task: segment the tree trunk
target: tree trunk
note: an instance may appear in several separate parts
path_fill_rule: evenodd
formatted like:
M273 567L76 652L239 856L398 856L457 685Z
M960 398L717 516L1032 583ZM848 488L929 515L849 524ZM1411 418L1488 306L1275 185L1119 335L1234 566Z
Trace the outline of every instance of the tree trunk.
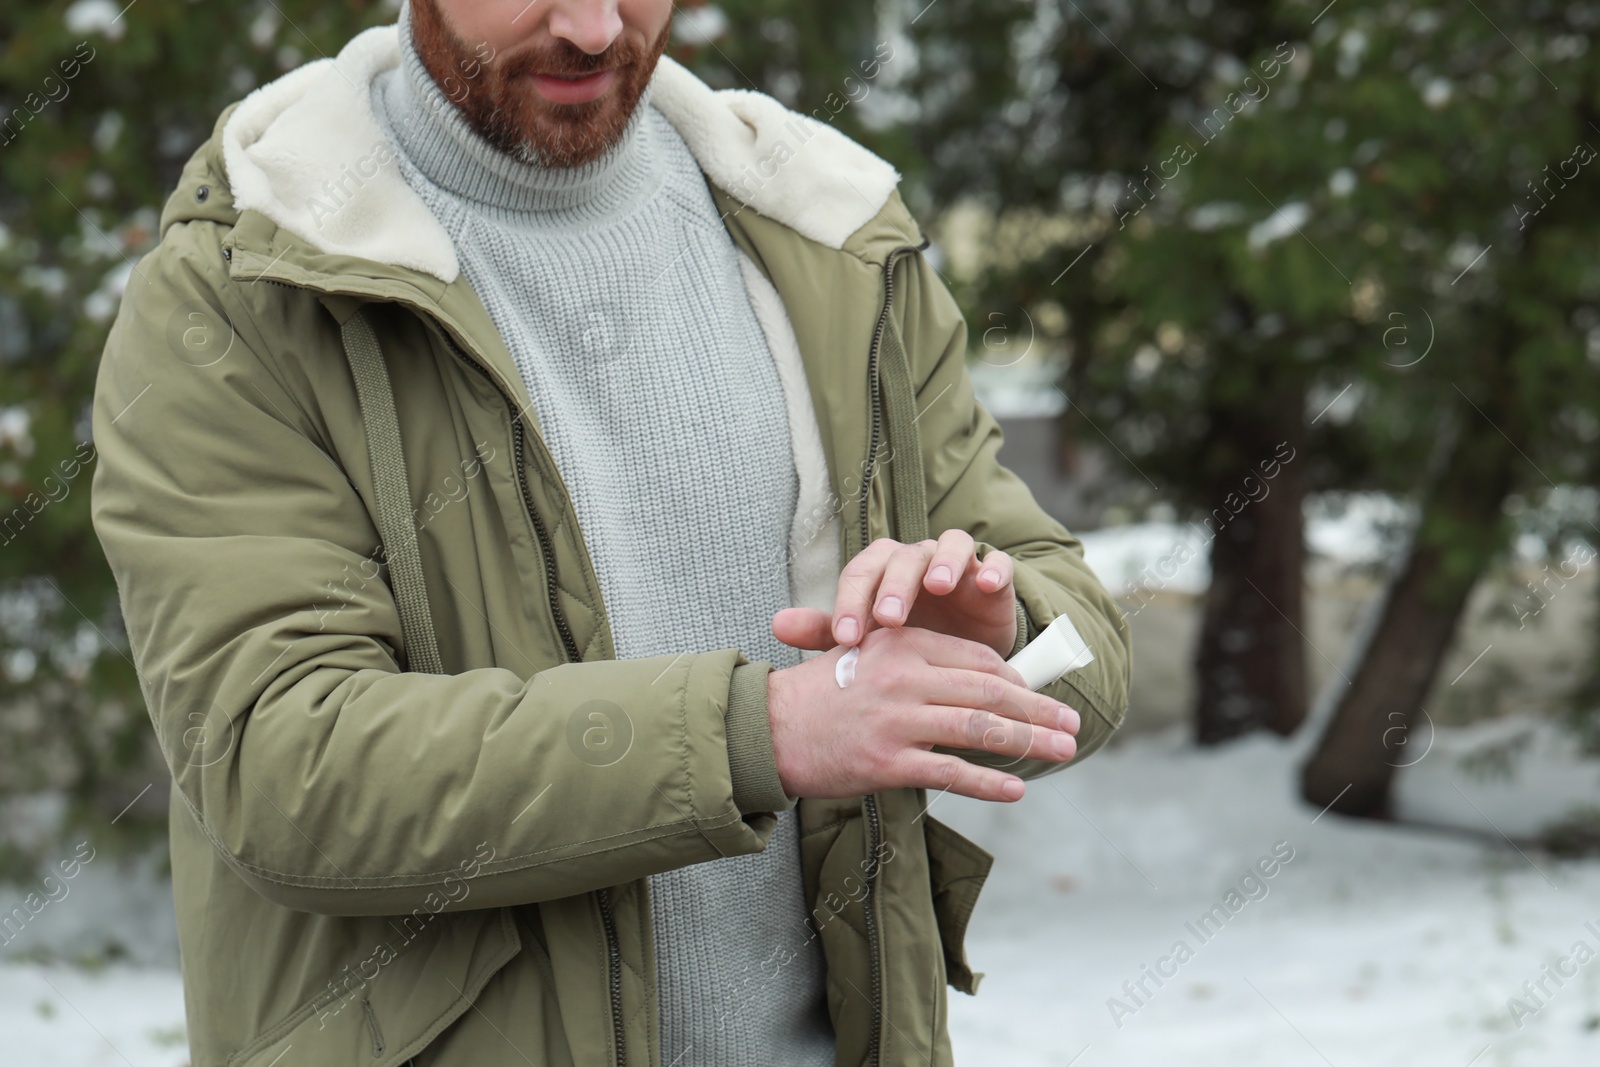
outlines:
M1211 537L1211 582L1204 600L1194 663L1197 681L1196 738L1200 744L1218 744L1263 728L1287 736L1304 720L1307 705L1303 613L1303 504L1307 485L1303 386L1295 373L1286 373L1281 362L1262 369L1263 387L1228 404L1213 404L1205 492L1213 507L1203 521Z
M1390 587L1379 618L1352 678L1331 680L1330 685L1346 685L1317 748L1301 770L1301 793L1309 803L1348 815L1386 818L1394 772L1418 758L1407 745L1415 715L1430 691L1475 584L1507 537L1501 504L1511 488L1518 455L1509 440L1475 413L1467 412L1468 423L1425 504L1408 557Z

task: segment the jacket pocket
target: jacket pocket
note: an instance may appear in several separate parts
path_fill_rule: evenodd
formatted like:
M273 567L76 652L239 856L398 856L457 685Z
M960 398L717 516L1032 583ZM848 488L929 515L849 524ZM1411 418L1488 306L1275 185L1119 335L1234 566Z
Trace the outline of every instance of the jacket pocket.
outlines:
M377 972L358 995L343 999L319 995L228 1058L227 1067L270 1067L295 1048L294 1062L309 1067L344 1067L358 1061L373 1067L401 1067L470 1006L489 979L520 951L521 943L510 908L450 913L444 922L399 953L376 957Z
M976 992L983 973L971 971L964 945L965 936L971 915L994 860L991 854L931 816L924 816L925 836L934 909L942 945L949 985L970 995Z

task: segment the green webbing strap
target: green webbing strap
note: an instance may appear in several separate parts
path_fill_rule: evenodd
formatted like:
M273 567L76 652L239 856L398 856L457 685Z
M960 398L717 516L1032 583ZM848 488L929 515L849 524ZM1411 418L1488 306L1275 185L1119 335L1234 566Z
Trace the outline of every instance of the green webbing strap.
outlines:
M342 340L353 375L367 438L377 505L377 522L390 569L390 580L400 615L408 671L443 674L424 578L397 413L383 354L372 329L360 310L343 323Z
M919 435L915 421L918 417L915 386L906 352L897 327L891 317L882 336L880 353L881 385L886 411L892 455L890 462L896 539L904 543L915 543L928 537L928 511Z

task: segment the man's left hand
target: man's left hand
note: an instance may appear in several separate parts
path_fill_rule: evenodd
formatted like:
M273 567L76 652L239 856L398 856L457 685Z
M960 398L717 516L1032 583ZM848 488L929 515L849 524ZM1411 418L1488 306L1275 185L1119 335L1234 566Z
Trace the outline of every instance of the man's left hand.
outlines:
M833 614L810 608L786 608L774 614L772 632L786 644L802 649L827 650L837 645L856 646L870 629L916 626L985 644L1003 656L1009 655L1017 637L1016 602L1012 585L1014 561L1002 550L991 550L979 561L973 537L963 530L951 529L934 539L908 545L886 537L873 542L844 567L837 589Z

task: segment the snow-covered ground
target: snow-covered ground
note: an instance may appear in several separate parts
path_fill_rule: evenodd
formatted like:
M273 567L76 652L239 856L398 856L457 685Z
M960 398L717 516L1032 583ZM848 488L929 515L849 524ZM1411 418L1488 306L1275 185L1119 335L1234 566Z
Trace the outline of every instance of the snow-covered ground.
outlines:
M1600 861L1561 861L1489 838L1482 842L1349 821L1302 805L1295 797L1294 776L1304 743L1257 738L1211 752L1196 751L1176 733L1139 739L1031 786L1016 806L986 805L945 797L932 812L997 853L996 866L973 919L969 955L986 976L977 998L954 996L950 1023L961 1062L1094 1067L1162 1065L1488 1067L1589 1064L1600 1055L1600 969L1562 958L1600 951ZM1436 787L1410 804L1483 808L1490 785L1455 770L1437 753ZM1293 857L1264 879L1257 865L1276 850ZM1547 963L1574 974L1559 988L1542 970ZM1543 980L1548 994L1527 995L1522 983ZM1514 1019L1507 1001L1515 996L1531 1010ZM1600 793L1600 774L1590 767L1590 796ZM1220 903L1228 918L1200 921Z
M1480 841L1323 816L1295 799L1294 772L1305 742L1257 738L1214 751L1195 751L1177 732L1138 738L1031 786L1022 803L1003 807L941 797L931 813L996 852L997 862L973 920L968 952L985 977L977 998L952 993L951 1025L959 1062L1017 1067L1148 1067L1152 1065L1494 1067L1588 1064L1600 1053L1600 967L1571 960L1576 942L1600 952L1600 861L1561 861L1537 852L1522 853L1490 834ZM98 971L10 963L0 966L0 1062L39 1067L179 1067L183 1062L181 982L172 968L107 967ZM1441 742L1404 781L1400 806L1436 817L1466 808L1458 822L1511 819L1510 785L1468 775ZM66 922L74 902L92 910L88 893L61 901L56 919ZM1543 971L1546 964L1574 973L1558 987ZM1507 1000L1520 997L1529 1013L1515 1021ZM1528 996L1522 983L1543 980L1547 995ZM1515 837L1527 827L1503 825Z
M64 966L6 963L0 970L0 1062L17 1067L176 1067L188 1063L181 982L177 969L114 966L93 970Z

